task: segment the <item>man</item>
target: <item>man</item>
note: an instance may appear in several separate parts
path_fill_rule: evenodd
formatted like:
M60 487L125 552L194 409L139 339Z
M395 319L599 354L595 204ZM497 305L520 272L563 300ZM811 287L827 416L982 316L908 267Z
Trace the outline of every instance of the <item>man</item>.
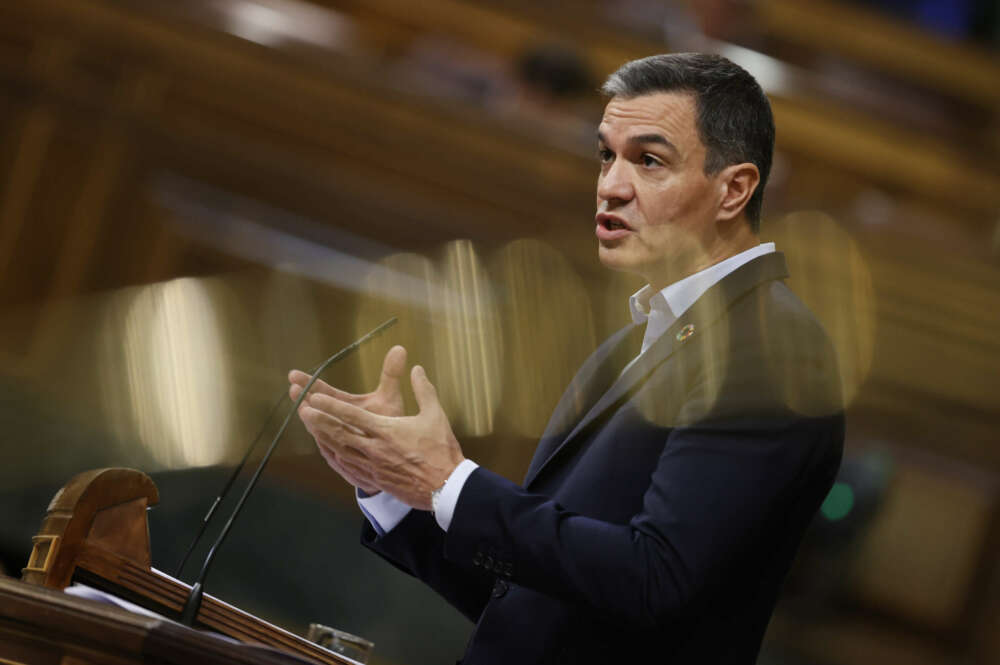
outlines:
M602 87L609 99L598 133L597 237L599 258L607 267L638 273L649 283L629 301L635 323L610 338L587 360L556 408L521 487L466 460L422 367L410 371L420 414L404 418L398 384L407 360L401 346L389 351L377 391L353 396L320 383L299 413L329 464L357 488L367 517L362 542L398 567L422 579L476 623L463 664L604 663L636 658L668 663L753 663L780 587L805 528L829 489L839 464L844 434L835 357L821 326L784 285L784 257L757 239L762 194L771 161L774 131L768 100L750 75L724 58L696 53L650 57L624 65ZM291 393L296 398L308 377L293 371Z

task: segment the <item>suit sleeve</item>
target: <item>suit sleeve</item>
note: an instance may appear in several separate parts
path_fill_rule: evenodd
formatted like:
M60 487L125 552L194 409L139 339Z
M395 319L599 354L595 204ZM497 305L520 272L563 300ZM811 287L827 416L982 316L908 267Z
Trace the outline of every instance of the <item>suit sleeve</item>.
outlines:
M401 570L422 580L471 621L477 621L489 597L493 578L480 569L444 558L444 533L436 523L430 513L412 509L409 514L389 532L380 537L367 521L363 522L361 538L362 544L371 549Z

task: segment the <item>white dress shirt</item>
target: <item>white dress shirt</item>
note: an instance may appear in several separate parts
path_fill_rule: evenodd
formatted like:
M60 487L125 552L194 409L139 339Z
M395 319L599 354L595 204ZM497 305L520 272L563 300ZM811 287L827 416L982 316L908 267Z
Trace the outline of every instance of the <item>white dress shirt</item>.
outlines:
M758 257L775 251L775 243L762 243L678 281L655 293L648 284L630 297L629 307L633 321L637 324L646 324L641 350L634 362L689 308L712 286L746 263ZM386 492L364 497L360 491L357 495L360 508L380 536L392 530L411 510L409 506ZM462 489L468 477L479 466L467 458L456 467L441 490L434 515L440 529L448 530Z

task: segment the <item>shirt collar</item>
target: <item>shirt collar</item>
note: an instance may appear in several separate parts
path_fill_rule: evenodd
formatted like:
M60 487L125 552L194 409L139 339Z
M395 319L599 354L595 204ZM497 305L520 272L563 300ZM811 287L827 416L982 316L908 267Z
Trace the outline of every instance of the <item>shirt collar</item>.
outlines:
M678 318L710 288L739 267L760 256L776 251L774 242L767 242L746 250L671 284L658 292L653 292L652 287L648 284L629 297L629 307L633 322L637 324L646 323L652 310L669 316L672 321Z

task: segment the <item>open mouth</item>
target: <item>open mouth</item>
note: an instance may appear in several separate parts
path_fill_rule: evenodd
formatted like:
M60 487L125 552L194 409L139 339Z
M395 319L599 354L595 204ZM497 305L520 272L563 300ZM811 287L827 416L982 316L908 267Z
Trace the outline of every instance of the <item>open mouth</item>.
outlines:
M597 215L597 221L600 226L609 231L624 230L631 230L631 227L623 221L611 215L601 213Z

